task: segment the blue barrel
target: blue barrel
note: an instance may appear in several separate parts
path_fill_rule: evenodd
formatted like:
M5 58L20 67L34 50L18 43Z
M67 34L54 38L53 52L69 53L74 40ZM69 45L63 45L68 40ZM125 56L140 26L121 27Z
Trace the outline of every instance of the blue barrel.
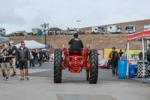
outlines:
M117 70L118 74L118 77L121 79L125 79L126 77L127 65L128 61L126 60L119 60L118 65L118 72Z
M134 64L130 64L129 67L129 76L130 78L134 78L136 65Z

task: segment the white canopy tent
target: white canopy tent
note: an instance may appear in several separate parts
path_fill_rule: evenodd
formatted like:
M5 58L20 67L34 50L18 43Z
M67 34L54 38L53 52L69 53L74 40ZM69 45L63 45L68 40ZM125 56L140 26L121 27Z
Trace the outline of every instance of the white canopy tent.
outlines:
M24 43L25 41L25 46L30 49L38 49L45 48L45 45L34 40L25 40ZM21 44L19 43L15 45L17 46L15 47L19 48Z

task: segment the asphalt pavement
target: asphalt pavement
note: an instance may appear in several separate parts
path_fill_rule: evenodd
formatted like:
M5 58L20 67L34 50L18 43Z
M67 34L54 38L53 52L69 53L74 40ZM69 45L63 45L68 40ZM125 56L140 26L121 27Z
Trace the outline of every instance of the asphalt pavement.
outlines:
M53 81L53 64L51 63L46 63L41 67L35 66L37 67L33 68L29 69L30 75L30 80L21 81L20 82L18 74L16 77L11 78L7 81L3 81L1 76L0 79L0 100L150 100L150 84L143 83L141 82L128 79L124 80L118 79L117 77L113 77L111 74L111 70L109 69L99 69L99 74L98 83L96 84L89 84L86 80L86 74L84 70L81 73L77 74L73 74L67 71L67 70L63 71L63 82L60 84L54 84Z

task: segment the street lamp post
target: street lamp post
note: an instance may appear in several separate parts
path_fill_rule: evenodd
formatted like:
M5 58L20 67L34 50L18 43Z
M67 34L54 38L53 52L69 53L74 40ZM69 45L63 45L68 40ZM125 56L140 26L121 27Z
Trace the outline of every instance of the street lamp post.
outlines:
M77 31L79 34L80 29L79 31L79 25L81 21L82 20L76 20L77 24Z
M49 30L49 23L45 23L40 26L42 27L45 38L45 47L46 49L47 41L47 33ZM42 34L42 36L43 36L43 35Z

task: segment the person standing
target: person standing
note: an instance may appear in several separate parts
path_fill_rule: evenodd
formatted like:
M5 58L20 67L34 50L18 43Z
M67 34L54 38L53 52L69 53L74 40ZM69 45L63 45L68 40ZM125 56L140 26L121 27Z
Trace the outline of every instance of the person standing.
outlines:
M146 57L149 64L150 62L150 45L149 43L148 48L146 52L146 56L148 57Z
M126 48L125 48L123 53L121 57L120 55L120 59L125 60L127 60L127 52Z
M4 43L2 51L1 50L2 56L2 65L1 63L3 78L4 76L4 80L8 80L9 79L10 71L10 62L12 57L11 50L9 47L9 43L7 42L8 43Z
M119 57L123 57L122 56L124 52L123 52L121 48L119 52Z
M30 58L30 54L29 50L25 45L24 41L21 41L21 45L19 49L18 48L17 60L19 64L20 72L21 77L20 80L24 80L25 79L29 80L28 73L28 61Z
M3 77L5 77L4 72L2 68L3 58L2 52L3 48L3 43L0 43L0 70L2 74Z
M119 57L119 53L117 52L115 47L112 47L112 50L109 55L110 61L111 63L110 64L112 68L112 73L114 77L117 73L116 74L117 70Z
M34 59L33 54L31 49L30 52L30 68L33 68L34 66Z
M38 53L38 57L39 67L41 67L43 62L43 54L41 49Z
M12 54L13 58L12 56L11 63L11 67L13 71L12 76L11 74L12 77L16 75L16 63L17 51L17 47L15 46L13 41L10 41L10 47Z
M37 55L35 50L32 50L33 62L35 68L36 62L36 57ZM31 59L31 58L30 57L30 59Z

